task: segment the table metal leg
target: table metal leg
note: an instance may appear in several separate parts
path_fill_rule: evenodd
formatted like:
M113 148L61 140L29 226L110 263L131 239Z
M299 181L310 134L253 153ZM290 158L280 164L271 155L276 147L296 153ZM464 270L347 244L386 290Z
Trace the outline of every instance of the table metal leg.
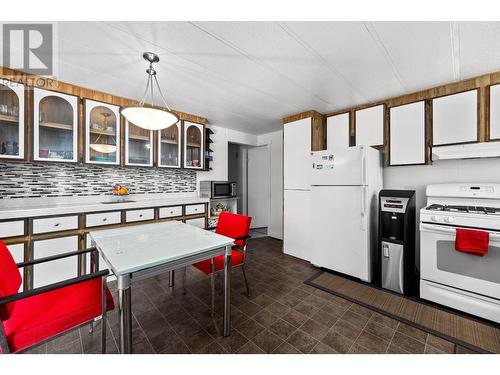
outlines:
M231 268L231 258L232 246L226 246L226 250L224 258L224 302L223 325L223 333L224 337L230 336L230 290Z
M175 285L175 270L173 270L169 272L169 287L174 287Z
M119 333L120 337L120 352L123 354L132 354L132 320L131 297L130 275L122 275L118 277L119 310L119 317L120 329Z

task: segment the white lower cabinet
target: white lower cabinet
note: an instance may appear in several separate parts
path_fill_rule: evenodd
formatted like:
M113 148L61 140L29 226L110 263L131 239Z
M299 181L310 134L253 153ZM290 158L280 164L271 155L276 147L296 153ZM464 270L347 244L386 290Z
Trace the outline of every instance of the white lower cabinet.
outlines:
M283 249L284 253L305 260L310 261L310 249L311 245L310 230L310 199L311 193L307 190L284 190L284 236Z
M76 277L78 276L78 255L35 265L33 272L33 285L35 288ZM44 240L33 241L33 258L36 259L78 250L78 235Z
M24 262L24 258L25 244L23 243L19 244L12 244L7 246L13 258L16 263ZM22 280L24 271L22 267L19 270L21 274ZM19 291L20 292L24 291L23 290L23 284L21 284Z
M185 222L187 224L195 226L200 228L205 229L205 218L196 218L192 219L186 219Z

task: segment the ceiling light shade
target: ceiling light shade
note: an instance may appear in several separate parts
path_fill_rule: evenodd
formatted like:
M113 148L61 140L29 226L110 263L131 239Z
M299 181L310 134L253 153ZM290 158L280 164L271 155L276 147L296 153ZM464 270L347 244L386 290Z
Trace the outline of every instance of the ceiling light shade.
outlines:
M179 118L173 113L169 111L149 107L137 106L130 106L122 109L121 114L130 122L137 126L150 130L160 130L168 127L179 121Z
M179 118L169 107L165 99L158 82L153 64L159 62L159 56L151 52L143 52L143 58L149 62L149 67L146 71L148 75L146 88L142 100L136 105L128 106L120 108L120 113L130 122L139 127L149 130L160 130L168 127L178 122ZM154 105L154 84L156 85L159 95L163 102L165 109L156 108ZM150 92L151 100L151 104L146 107L146 97Z

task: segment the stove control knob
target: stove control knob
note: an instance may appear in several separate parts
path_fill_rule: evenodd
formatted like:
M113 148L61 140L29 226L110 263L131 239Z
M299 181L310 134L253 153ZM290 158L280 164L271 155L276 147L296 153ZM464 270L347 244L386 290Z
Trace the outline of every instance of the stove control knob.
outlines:
M439 217L435 215L432 215L430 219L432 220L430 221L435 221L433 222L439 221Z
M452 223L454 221L453 217L445 217L444 220L446 223Z

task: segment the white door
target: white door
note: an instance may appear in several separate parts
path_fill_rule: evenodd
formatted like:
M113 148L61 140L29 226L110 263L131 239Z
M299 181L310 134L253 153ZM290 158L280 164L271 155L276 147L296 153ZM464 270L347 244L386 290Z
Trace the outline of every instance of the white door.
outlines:
M345 113L333 116L327 118L327 150L331 150L335 152L343 150L349 148L349 140L350 136L349 131L349 113Z
M384 105L380 105L356 111L355 112L356 140L356 146L378 146L383 144L384 126Z
M78 256L73 256L58 260L35 265L34 270L33 283L35 288L72 278L78 277ZM34 259L41 258L78 250L78 236L68 236L59 238L35 241L33 244L33 255Z
M328 150L315 152L310 159L311 181L311 185L360 185L366 183L365 166L366 165L365 150L363 147L352 147L336 153Z
M421 252L420 256L421 262L421 278L430 281L498 299L500 299L500 275L498 271L500 264L500 235L495 232L490 232L488 254L484 256L477 256L461 252L455 250L456 227L441 225L420 223Z
M425 164L425 102L421 101L414 103L390 108L390 165Z
M367 226L367 217L368 213L366 199L366 189L359 186L312 186L311 191L311 237L311 263L315 265L343 273L367 281L371 280L370 263L370 252L368 244L369 232Z
M247 211L248 215L252 217L251 228L263 228L269 226L270 204L270 166L269 151L267 146L262 146L248 149L248 172L247 193L248 207Z
M285 124L284 127L284 155L284 189L309 189L310 158L311 148L311 118L308 118Z
M433 142L433 146L466 142L477 141L478 134L477 99L478 90L473 90L465 92L438 98L432 100Z
M283 249L284 253L290 255L306 260L310 261L310 191L306 190L284 190L284 236Z

